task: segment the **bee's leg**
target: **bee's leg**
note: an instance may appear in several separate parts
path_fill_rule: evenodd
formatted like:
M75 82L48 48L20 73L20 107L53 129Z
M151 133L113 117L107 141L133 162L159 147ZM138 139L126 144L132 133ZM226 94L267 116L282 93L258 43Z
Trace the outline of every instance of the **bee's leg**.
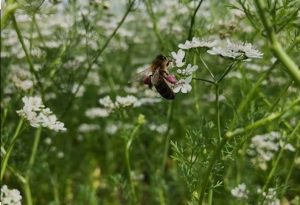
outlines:
M152 73L149 77L150 81L148 85L151 90L153 86L153 85L151 81L151 79L153 76L153 75Z

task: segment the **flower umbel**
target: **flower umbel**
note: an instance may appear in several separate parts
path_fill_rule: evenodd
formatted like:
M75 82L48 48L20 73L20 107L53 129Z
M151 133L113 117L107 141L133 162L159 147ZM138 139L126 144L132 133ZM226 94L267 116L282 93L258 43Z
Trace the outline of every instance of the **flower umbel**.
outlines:
M239 199L247 199L248 197L248 191L245 184L243 183L241 184L240 184L236 187L231 190L231 192L232 196L233 196Z
M187 69L179 69L178 68L177 73L184 75L190 75L197 70L198 70L198 66L197 65L193 65L193 66L190 64L188 64L186 68Z
M18 114L22 117L26 118L29 122L32 127L38 127L43 126L41 127L46 127L51 130L58 131L64 131L67 129L64 127L64 123L61 122L57 120L57 118L52 112L49 108L45 108L40 97L28 97L26 96L22 98L24 105L22 109L17 111Z
M192 76L187 77L186 79L182 79L178 81L175 85L173 89L174 92L177 93L181 91L183 93L187 93L191 91L192 90L192 86L190 84L192 80Z
M7 185L3 185L1 188L1 201L2 205L21 205L22 196L20 195L20 191L16 189L8 189Z
M177 53L175 52L171 52L172 57L175 59L175 63L176 67L181 67L186 63L184 62L183 61L183 60L185 56L185 52L183 50L179 49Z
M251 43L247 43L241 44L233 43L229 40L228 39L226 45L219 46L217 47L213 47L209 50L207 52L212 55L219 55L223 57L232 58L234 59L239 58L245 59L254 58L262 58L262 53L254 48L253 47Z

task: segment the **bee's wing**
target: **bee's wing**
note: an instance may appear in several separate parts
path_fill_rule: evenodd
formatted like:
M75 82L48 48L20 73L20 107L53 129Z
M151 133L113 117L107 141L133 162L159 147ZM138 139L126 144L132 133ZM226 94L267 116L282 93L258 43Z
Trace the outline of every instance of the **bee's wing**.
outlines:
M149 67L139 72L135 73L131 79L132 80L128 82L130 83L137 82L143 83L144 79L152 74L151 69L151 67Z
M153 74L151 78L151 82L153 85L157 85L159 83L159 79L160 81L162 76L161 76L158 68Z

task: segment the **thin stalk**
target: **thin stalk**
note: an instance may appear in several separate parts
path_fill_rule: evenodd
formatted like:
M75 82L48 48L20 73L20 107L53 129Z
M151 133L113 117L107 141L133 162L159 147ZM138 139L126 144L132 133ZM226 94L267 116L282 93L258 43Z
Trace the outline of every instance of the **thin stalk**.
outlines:
M44 97L44 93L43 86L41 82L37 71L35 70L33 62L26 47L23 37L20 30L14 14L12 14L12 18L13 26L16 31L18 38L21 44L23 50L25 54L25 57L30 69L30 71L33 75L35 78L35 79L37 82L43 102L45 102Z
M219 95L219 86L218 82L215 86L216 98L215 96L216 102L215 101L216 106L217 118L216 122L217 120L217 125L218 133L219 141L221 141L222 137L221 130L221 126L220 111Z
M204 196L206 191L209 180L209 176L217 159L218 159L220 154L223 147L226 143L228 139L226 138L222 138L222 140L216 149L215 149L211 159L210 159L208 167L203 176L203 180L200 186L200 195L198 203L200 205L203 203Z
M165 134L165 139L166 137L165 143L163 155L162 168L162 174L164 174L166 162L168 157L168 153L170 144L170 134L169 134L171 127L170 125L172 120L173 113L174 101L173 101L169 104L167 116L168 124L168 128Z
M159 45L163 51L164 49L164 42L158 29L157 24L156 16L155 16L152 6L152 0L146 0L145 2L147 11L152 21L153 30L155 34L157 39L159 41Z
M131 191L132 198L133 200L133 204L135 204L137 203L137 199L135 190L133 182L131 176L131 168L130 157L130 153L129 153L132 142L138 130L139 130L140 124L139 124L135 126L135 127L131 133L127 142L126 141L125 152L125 159L128 177L129 182Z
M1 130L3 130L4 124L5 123L8 111L8 109L6 108L3 109L4 113L3 111L3 116L1 116Z
M37 150L40 140L42 128L40 127L36 129L34 140L32 148L31 156L30 157L28 166L27 171L25 177L27 180L28 182L30 177L30 176L32 169L32 168L34 164L37 151Z
M217 83L221 82L231 70L238 62L239 61L234 61L233 63L228 66L221 76L217 81Z
M211 205L212 205L213 197L213 188L211 188L209 189L208 198L208 204Z
M132 8L135 2L135 0L132 0L130 3L128 8L120 21L112 33L108 38L102 47L97 51L90 64L83 77L79 83L69 102L68 102L65 110L61 116L62 117L66 116L67 112L68 112L72 105L76 95L83 84L92 68L92 64L93 66L97 61L98 59L107 47L112 39L116 34L119 29L126 19Z
M12 138L12 141L7 150L6 154L5 154L1 163L1 168L0 181L2 181L7 165L9 158L11 154L13 148L17 140L20 133L20 131L24 122L24 120L25 119L21 118L20 119L14 134Z
M196 8L193 13L193 15L192 15L189 29L188 36L188 40L191 40L192 38L194 26L195 22L196 16L197 13L200 8L201 4L202 4L203 0L200 0Z
M291 162L291 165L285 179L282 192L280 196L282 197L285 193L287 189L289 182L289 180L295 166L295 165L294 161L292 164ZM300 151L296 150L294 157L292 160L293 162L297 157L299 152ZM298 148L299 146L299 142L297 146ZM298 143L299 141L300 137L299 139L298 137Z
M281 112L275 112L261 119L256 121L253 123L242 128L238 128L232 131L229 131L225 133L225 137L230 139L231 138L237 135L243 134L251 130L255 129L271 122L274 120L279 118L280 117L287 111L296 105L300 103L300 97L294 101L285 109ZM296 114L295 112L294 114Z
M214 75L207 65L204 60L203 60L201 55L199 55L200 60L204 66L204 67L209 73L213 79L215 82L216 80L216 79Z
M266 191L269 187L269 185L274 175L277 168L278 168L279 162L283 154L284 150L284 145L280 150L278 155L273 166L272 167L272 168L268 176L265 184L262 190L262 193L266 192ZM288 138L290 138L294 136L297 130L298 130L300 126L300 121L295 128L289 136ZM264 196L262 203L264 202L265 198Z
M216 83L210 80L205 79L201 78L195 77L191 79L196 80L197 80L201 81L212 84L212 85L216 85Z
M27 180L24 184L23 182L23 189L25 194L26 204L27 205L31 205L33 204L32 199L31 189Z
M266 16L265 14L267 11L266 7L263 1L261 0L254 0L255 3L257 8L257 11L259 15L267 34L268 38L269 41L271 45L271 49L279 61L284 65L288 72L290 76L294 79L296 83L300 86L300 71L297 65L296 64L289 56L282 47L277 38L273 28L270 21Z

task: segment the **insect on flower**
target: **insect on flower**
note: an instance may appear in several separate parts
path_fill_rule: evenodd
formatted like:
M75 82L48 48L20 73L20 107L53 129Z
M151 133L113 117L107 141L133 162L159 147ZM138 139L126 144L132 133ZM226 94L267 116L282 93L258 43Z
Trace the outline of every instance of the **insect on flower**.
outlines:
M172 85L176 84L177 80L174 75L170 74L168 70L168 67L172 61L163 55L159 54L161 55L156 56L151 65L147 69L143 71L138 74L143 83L147 85L151 88L154 86L159 94L166 99L171 100L175 98L175 95L171 87Z

